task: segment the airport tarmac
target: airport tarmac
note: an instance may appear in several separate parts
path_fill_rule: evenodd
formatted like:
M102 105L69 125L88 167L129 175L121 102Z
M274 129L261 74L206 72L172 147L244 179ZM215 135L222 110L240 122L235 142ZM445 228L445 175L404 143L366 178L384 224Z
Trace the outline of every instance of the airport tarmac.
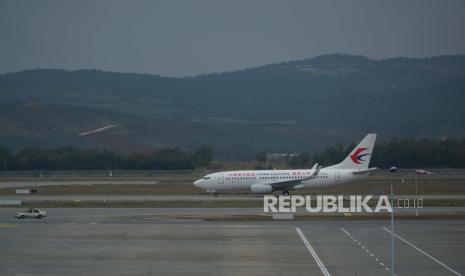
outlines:
M82 201L97 201L95 202L112 201L116 202L121 201L263 201L263 196L259 195L222 195L218 196L208 195L109 195L36 195L0 195L0 200L20 200L24 202L56 201L73 201L77 200ZM422 198L425 200L431 199L446 200L465 200L465 195L394 195L395 200L399 198L403 199L407 198L411 199L418 198ZM377 196L373 196L373 198L377 198Z
M40 180L36 181L30 180L0 180L0 188L14 188L35 187L50 186L73 185L110 185L108 184L117 185L152 185L159 184L159 181L153 180L126 180L111 179L107 180Z
M223 208L208 209L184 208L138 209L74 208L48 209L50 217L43 220L16 220L12 215L22 208L0 208L0 247L2 251L0 275L228 275L390 275L390 245L389 220L344 220L333 219L302 221L205 221L202 215L213 213L217 215L242 212L253 212L252 208ZM396 275L460 275L465 273L465 220L398 220L394 231L398 236L395 240L396 251L395 263Z

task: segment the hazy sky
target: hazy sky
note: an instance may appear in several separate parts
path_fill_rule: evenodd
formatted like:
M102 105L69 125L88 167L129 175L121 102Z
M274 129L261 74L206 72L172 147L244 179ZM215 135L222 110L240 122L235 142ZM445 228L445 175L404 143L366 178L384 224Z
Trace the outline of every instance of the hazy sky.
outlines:
M92 68L115 71L152 73L168 76L181 76L233 70L276 62L307 58L317 55L337 52L359 54L378 59L397 56L420 57L447 54L465 53L465 1L434 0L342 1L237 0L225 1L214 0L210 1L189 0L181 1L117 1L113 0L81 1L46 0L36 1L0 0L0 73L36 68L56 68L73 69Z

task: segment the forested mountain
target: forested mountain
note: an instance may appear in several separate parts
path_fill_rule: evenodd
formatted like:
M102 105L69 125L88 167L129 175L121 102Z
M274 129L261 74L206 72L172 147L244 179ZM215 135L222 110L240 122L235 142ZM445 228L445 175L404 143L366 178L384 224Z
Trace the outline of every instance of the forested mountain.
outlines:
M465 56L460 55L425 58L397 58L382 60L373 60L360 56L334 54L298 61L268 65L246 70L181 78L171 78L152 75L119 73L90 70L67 71L63 70L39 69L0 75L0 143L13 150L30 145L52 147L72 145L87 148L105 148L128 152L137 152L175 146L190 150L205 144L212 145L217 157L230 159L243 158L254 158L257 152L267 151L280 152L312 152L338 142L353 142L363 137L366 132L378 132L381 140L393 137L430 137L465 136ZM117 125L111 129L85 136L77 134L107 125Z

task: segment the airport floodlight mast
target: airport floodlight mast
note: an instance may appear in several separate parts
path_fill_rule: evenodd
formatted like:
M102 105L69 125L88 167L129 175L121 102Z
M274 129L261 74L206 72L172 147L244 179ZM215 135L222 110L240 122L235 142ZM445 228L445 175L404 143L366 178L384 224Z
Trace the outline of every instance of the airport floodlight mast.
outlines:
M391 173L391 179L390 183L391 193L391 205L392 209L391 214L391 275L393 276L395 275L394 270L394 203L393 205L394 201L393 185L393 181L394 173L397 172L398 168L394 166L392 166L389 170Z

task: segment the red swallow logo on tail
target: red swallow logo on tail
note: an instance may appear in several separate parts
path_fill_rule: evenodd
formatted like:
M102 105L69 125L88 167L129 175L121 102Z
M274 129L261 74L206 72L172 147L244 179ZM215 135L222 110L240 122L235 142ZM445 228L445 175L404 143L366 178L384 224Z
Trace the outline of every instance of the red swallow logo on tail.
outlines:
M362 164L360 163L366 160L363 160L363 156L364 157L371 154L369 153L362 154L364 151L368 149L369 148L357 148L355 151L350 157L355 164Z

